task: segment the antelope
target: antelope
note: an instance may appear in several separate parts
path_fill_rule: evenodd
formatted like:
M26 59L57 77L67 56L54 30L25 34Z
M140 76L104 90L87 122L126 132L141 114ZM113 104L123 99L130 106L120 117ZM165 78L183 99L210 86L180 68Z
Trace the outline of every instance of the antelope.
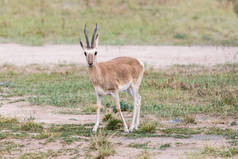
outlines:
M141 97L139 94L139 87L141 83L143 77L144 69L144 65L142 61L138 59L130 57L118 57L111 60L105 62L101 62L97 63L98 46L99 36L96 32L97 32L97 23L94 30L91 41L91 45L90 46L87 34L86 25L85 23L84 32L87 46L85 48L82 41L80 39L80 44L84 53L88 65L89 75L89 79L95 90L97 102L97 109L96 122L93 128L93 133L96 133L99 126L100 118L101 98L105 95L111 95L114 99L116 106L117 112L119 112L123 125L125 134L138 129L140 119L140 115ZM124 91L133 97L134 104L133 111L133 116L129 130L120 108L120 104L119 93L120 91Z

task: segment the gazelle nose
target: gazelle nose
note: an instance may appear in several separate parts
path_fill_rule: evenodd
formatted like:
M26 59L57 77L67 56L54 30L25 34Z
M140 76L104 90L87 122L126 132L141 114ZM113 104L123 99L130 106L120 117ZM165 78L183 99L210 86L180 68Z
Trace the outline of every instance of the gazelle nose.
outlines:
M92 66L93 64L94 63L89 63L89 66Z

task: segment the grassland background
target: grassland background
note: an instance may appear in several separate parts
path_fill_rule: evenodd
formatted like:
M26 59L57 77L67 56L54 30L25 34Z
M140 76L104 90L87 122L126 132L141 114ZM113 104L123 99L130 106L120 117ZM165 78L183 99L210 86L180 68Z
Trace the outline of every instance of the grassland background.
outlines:
M84 39L83 33L83 29L85 22L88 26L88 30L90 33L97 22L99 24L100 44L125 45L209 45L238 45L238 18L233 11L233 4L224 0L118 0L120 1L110 0L105 1L99 0L49 0L0 0L0 42L14 42L24 44L37 45L53 43L78 43L80 38Z

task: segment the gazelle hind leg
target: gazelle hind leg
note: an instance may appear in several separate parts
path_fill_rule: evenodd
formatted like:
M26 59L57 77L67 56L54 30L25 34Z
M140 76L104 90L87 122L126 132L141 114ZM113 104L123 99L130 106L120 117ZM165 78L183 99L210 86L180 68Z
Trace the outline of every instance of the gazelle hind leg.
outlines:
M115 93L112 94L112 95L114 99L116 106L117 111L119 112L123 123L124 128L124 132L129 133L128 127L122 113L120 108L119 93L117 92Z
M138 106L137 111L136 120L135 129L137 130L139 126L140 120L140 113L141 101L141 97L138 93L138 101L137 99L138 103L137 108Z
M141 101L141 96L139 94L139 88L143 77L144 71L142 71L138 80L137 87L137 95L136 93L137 97L137 107L138 105L136 119L135 129L138 129L140 121L140 115Z
M135 125L137 113L138 106L137 102L138 104L137 99L138 101L137 97L137 93L138 93L136 89L134 89L136 88L132 86L130 89L132 93L131 95L132 95L134 101L133 116L129 131L131 132L135 129Z

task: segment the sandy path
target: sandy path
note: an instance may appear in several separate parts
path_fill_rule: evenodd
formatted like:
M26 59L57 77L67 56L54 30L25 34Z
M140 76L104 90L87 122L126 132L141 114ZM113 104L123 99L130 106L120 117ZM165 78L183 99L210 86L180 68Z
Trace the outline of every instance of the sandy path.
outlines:
M195 64L208 65L208 66L216 64L233 63L238 63L238 47L212 47L208 46L204 47L198 46L189 47L185 46L101 46L99 49L98 61L108 60L119 56L130 56L139 58L147 64L147 65L155 67L163 67L174 64ZM79 45L49 45L37 47L17 45L18 44L0 44L0 64L28 65L29 64L53 64L66 63L85 64L85 60L83 55L82 50Z

